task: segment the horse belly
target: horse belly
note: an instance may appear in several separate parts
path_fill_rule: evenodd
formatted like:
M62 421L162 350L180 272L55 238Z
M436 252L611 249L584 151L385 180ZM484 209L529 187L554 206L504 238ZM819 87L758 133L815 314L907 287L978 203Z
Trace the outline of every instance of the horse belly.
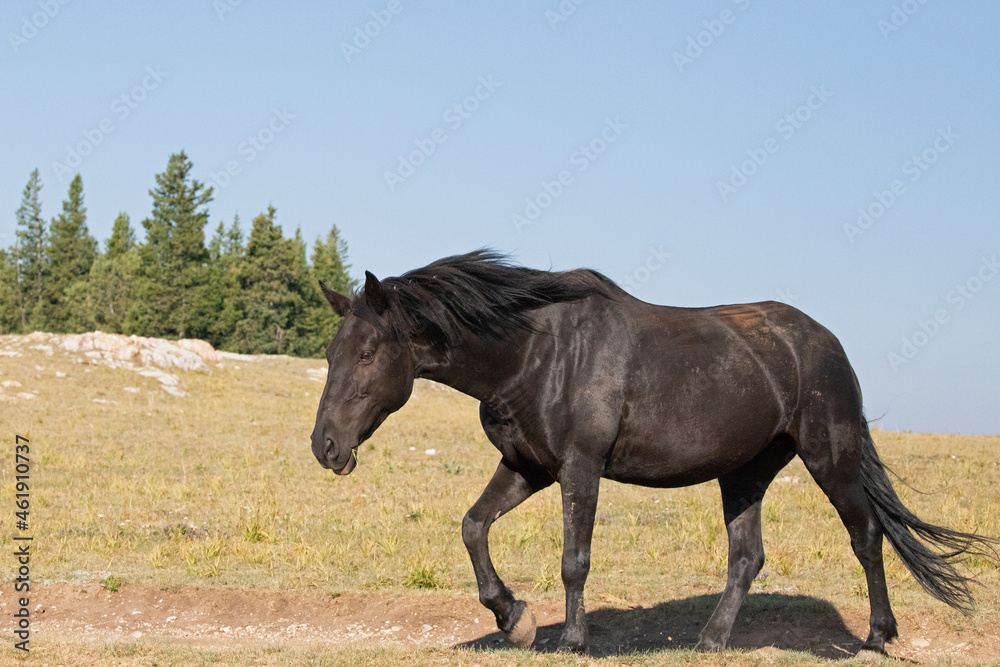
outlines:
M604 477L617 481L655 487L681 487L705 482L737 469L748 462L770 443L780 431L783 411L767 388L748 378L741 387L698 391L681 399L675 395L669 403L649 398L627 405L618 438L605 469Z

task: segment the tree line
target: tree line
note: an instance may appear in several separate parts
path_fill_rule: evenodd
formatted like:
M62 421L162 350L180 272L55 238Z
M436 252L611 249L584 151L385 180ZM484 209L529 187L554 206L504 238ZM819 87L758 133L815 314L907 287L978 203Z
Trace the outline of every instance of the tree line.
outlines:
M118 215L103 250L88 230L82 179L78 173L72 180L61 212L46 223L38 196L42 186L37 168L31 173L16 213L16 240L9 248L0 249L0 334L26 333L37 330L59 333L77 333L94 330L151 337L204 339L220 349L249 354L267 353L319 357L340 322L318 289L318 279L344 295L356 286L348 272L347 245L336 226L314 243L310 262L299 228L291 238L285 238L272 205L253 219L248 237L244 237L237 214L228 227L221 222L207 243L205 231L213 189L191 177L192 164L183 151L170 156L166 170L155 176L151 215L141 222L145 235L140 242L126 212Z

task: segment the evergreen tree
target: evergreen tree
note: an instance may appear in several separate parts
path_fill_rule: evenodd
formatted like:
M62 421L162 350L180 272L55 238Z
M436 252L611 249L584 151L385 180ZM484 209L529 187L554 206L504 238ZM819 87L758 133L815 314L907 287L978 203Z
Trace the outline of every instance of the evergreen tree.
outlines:
M43 296L44 275L46 271L45 244L45 226L42 218L39 194L42 187L37 167L31 173L22 195L22 201L16 212L17 224L17 244L14 251L18 305L22 331L33 325L36 320L34 314Z
M21 312L19 304L19 290L16 254L13 250L0 249L0 335L22 332Z
M212 199L213 189L190 177L192 164L183 151L170 157L166 171L156 175L157 187L150 191L153 201L152 217L142 221L146 232L145 243L140 247L141 271L138 284L138 300L130 311L126 323L126 329L146 335L176 337L206 337L211 319L210 300L204 292L208 277L208 253L204 241L204 228L208 218L207 205Z
M131 227L129 216L123 212L116 217L111 236L106 242L106 251L93 262L83 295L77 295L77 289L69 290L78 309L77 319L80 323L78 328L86 330L95 329L113 333L123 333L125 317L133 302L136 277L140 266L134 231Z
M306 281L304 297L307 303L307 310L303 323L304 333L307 343L301 346L300 352L303 356L322 357L327 344L339 327L341 318L333 312L318 286L318 281L322 281L329 288L343 295L350 295L357 285L357 281L351 278L348 272L350 265L346 263L347 253L347 245L338 228L334 225L324 239L318 237L313 247L311 273L310 279Z
M214 266L218 264L223 254L222 249L226 233L225 224L220 222L213 237L209 242L207 248L210 265Z
M67 300L68 291L77 282L85 282L97 254L97 242L89 233L86 226L86 210L83 204L83 188L81 176L77 174L70 183L67 199L63 201L63 212L52 221L47 239L46 254L48 262L48 275L44 286L40 322L46 331L67 332L79 329L73 324L75 305ZM85 287L77 288L78 295L87 293Z
M238 213L234 215L234 220L230 228L226 232L222 248L223 256L227 255L235 260L241 256L245 249L243 244L244 240L243 234L239 224L240 221Z
M291 267L298 298L296 302L296 308L292 315L292 322L294 337L288 349L288 353L297 356L316 356L317 343L324 345L330 341L321 342L315 335L310 317L313 300L318 289L318 285L312 277L312 273L306 257L306 244L301 234L301 230L297 228L294 236L290 241L294 260Z
M238 350L245 353L262 353L279 354L293 352L298 345L295 323L303 308L302 287L303 277L297 257L300 249L294 239L283 239L281 227L274 222L276 212L273 206L269 206L267 213L258 215L254 220L245 254L239 265L239 271L242 294L243 319L238 322L234 333L233 342Z
M243 319L243 305L239 275L239 265L244 252L242 231L239 226L239 217L237 213L230 228L226 229L224 223L220 223L215 234L209 244L210 266L210 299L215 304L214 317L209 327L210 341L213 345L227 349L233 348L233 338L238 322Z
M135 233L130 224L130 219L127 213L122 212L116 217L113 227L112 234L106 242L105 258L112 259L120 256L135 249L137 244L136 243Z
M206 246L205 231L213 189L191 178L192 164L183 152L170 156L166 170L156 176L151 216L142 222L147 234L140 245L126 213L119 213L102 255L87 228L81 175L73 178L61 212L47 227L41 215L39 170L32 171L17 212L17 239L12 247L0 250L0 334L21 333L37 328L57 332L95 330L152 336L204 338L217 347L250 353L280 353L319 357L339 324L318 288L318 279L342 294L349 294L357 284L348 274L347 245L336 226L316 242L309 263L300 229L290 238L284 238L273 206L255 218L246 244L237 215L229 227L221 223Z
M243 235L239 225L239 216L237 212L230 228L226 229L224 223L220 222L215 234L211 240L208 249L211 263L214 265L222 263L228 269L243 252Z
M357 281L350 277L348 270L351 265L346 263L347 253L347 243L342 237L338 228L335 224L328 233L325 240L317 237L312 256L312 265L315 278L322 281L331 289L347 297L357 287Z

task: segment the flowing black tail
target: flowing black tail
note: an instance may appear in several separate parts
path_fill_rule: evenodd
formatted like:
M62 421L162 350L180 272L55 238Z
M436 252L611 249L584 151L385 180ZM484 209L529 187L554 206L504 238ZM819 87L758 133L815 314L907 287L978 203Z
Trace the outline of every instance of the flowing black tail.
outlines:
M866 432L862 446L862 475L863 485L873 509L894 549L913 576L930 595L966 613L971 612L973 600L969 587L969 580L954 567L971 555L978 555L994 561L998 560L996 539L957 531L925 523L904 506L895 492L871 439ZM932 550L927 544L939 547L941 551Z

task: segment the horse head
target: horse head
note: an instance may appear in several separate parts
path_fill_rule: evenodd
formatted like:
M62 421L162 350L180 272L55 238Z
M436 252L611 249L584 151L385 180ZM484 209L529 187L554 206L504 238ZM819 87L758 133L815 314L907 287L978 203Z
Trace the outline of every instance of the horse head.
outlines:
M357 449L382 423L387 417L405 404L413 390L414 364L408 344L399 333L386 326L382 318L389 305L386 293L378 279L367 271L365 288L353 301L319 283L324 295L335 312L343 318L339 329L325 351L329 368L312 435L312 451L321 465L341 475L350 474L357 464Z

